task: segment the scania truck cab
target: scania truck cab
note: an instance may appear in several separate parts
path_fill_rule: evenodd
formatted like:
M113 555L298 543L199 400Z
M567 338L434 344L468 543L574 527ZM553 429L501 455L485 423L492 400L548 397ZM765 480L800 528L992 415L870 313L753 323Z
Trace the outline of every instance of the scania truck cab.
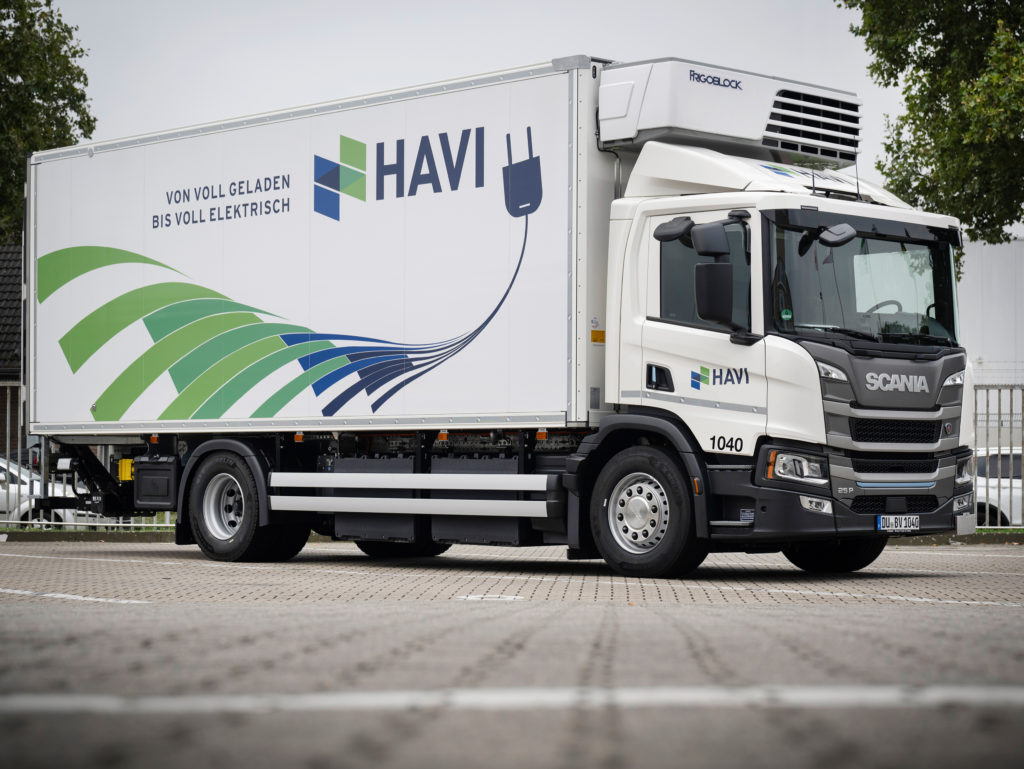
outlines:
M802 565L834 568L840 547L814 542L824 535L846 538L864 561L881 551L887 533L934 532L970 528L972 464L968 441L972 425L965 353L958 343L954 259L960 236L953 220L909 210L874 188L825 172L804 172L772 162L757 166L780 177L763 186L793 186L785 193L753 190L760 180L743 158L713 159L732 166L744 189L666 198L645 195L643 168L710 154L693 148L647 145L623 197L612 205L612 254L622 259L622 271L612 271L608 304L620 310L609 322L608 338L619 357L609 356L608 383L616 388L619 409L612 422L639 413L676 421L691 434L710 484L706 535L718 548L787 541L787 553ZM618 532L631 540L636 532L626 525Z

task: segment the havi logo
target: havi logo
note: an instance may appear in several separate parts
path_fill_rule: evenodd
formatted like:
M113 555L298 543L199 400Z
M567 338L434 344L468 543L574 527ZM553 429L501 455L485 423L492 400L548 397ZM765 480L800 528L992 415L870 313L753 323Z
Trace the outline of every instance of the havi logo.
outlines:
M340 220L340 195L345 194L362 201L366 201L366 145L343 135L339 137L339 163L314 154L314 211L335 220Z
M407 163L405 138L396 140L392 148L381 141L376 144L374 173L369 175L367 167L367 145L344 135L339 136L339 162L314 154L314 211L330 218L340 221L340 196L344 194L365 202L367 198L367 176L371 175L375 182L374 199L383 200L387 191L393 189L395 198L414 197L423 187L434 193L458 190L465 174L472 175L474 187L484 187L484 126L473 129L467 128L453 135L443 132L434 137L423 135L415 145L416 153L411 163Z
M734 385L749 384L750 380L748 368L712 368L701 366L698 371L691 371L691 388L700 390L702 385L706 386L721 385Z

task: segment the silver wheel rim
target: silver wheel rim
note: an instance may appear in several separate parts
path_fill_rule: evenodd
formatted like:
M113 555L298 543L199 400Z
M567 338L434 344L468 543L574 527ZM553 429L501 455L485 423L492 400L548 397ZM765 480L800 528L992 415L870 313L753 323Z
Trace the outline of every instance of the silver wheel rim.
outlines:
M208 532L217 539L224 541L234 536L242 522L245 511L243 494L238 481L230 474L222 473L212 478L205 490L203 501L203 519Z
M669 524L670 510L666 491L657 479L646 473L633 473L621 479L611 492L607 511L609 528L616 545L625 551L634 554L649 553L663 541Z

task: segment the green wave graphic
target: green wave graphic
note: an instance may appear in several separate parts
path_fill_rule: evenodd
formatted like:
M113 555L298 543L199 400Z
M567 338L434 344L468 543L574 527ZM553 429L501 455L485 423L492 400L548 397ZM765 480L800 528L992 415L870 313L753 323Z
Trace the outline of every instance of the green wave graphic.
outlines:
M163 283L135 289L108 302L88 315L61 338L60 345L72 370L76 371L96 352L119 332L156 310L194 297L215 297L223 299L223 295L197 285L186 283Z
M226 356L205 371L183 390L161 415L159 419L188 419L227 381L254 363L279 350L286 348L284 341L278 336L272 336L252 343Z
M288 346L280 335L312 332L302 325L264 320L254 313L279 318L271 313L233 300L216 291L191 282L175 281L145 285L127 292L103 304L78 322L58 342L73 373L78 371L93 356L123 330L141 320L154 343L126 367L97 398L91 412L95 421L118 421L159 376L168 372L177 394L160 415L161 421L217 418L271 374L310 353L334 347L331 342L321 341ZM120 264L148 264L184 274L156 260L129 251L97 246L81 246L50 252L37 261L39 303L71 281L95 269ZM283 386L256 410L260 417L272 417L315 380L316 373L347 364L347 357L323 363Z
M275 416L281 409L319 378L351 362L346 355L341 357L325 361L303 372L297 377L281 388L256 409L252 415L253 418L267 418Z
M258 340L286 333L295 333L308 332L309 328L285 323L268 323L260 322L230 330L213 338L197 348L173 365L169 371L173 382L178 392L182 391L204 372L226 356Z
M334 347L328 342L304 342L281 350L257 362L235 376L224 385L194 413L193 419L212 419L221 417L232 405L262 380L286 364L317 351Z
M129 365L100 396L94 405L93 416L98 421L117 421L151 384L175 362L215 335L231 328L252 323L259 319L250 313L229 313L201 319L173 333L156 343Z
M37 262L37 297L41 304L55 291L72 280L88 272L110 265L132 263L147 264L164 268L184 275L180 271L160 262L136 253L114 248L95 246L79 246L53 251L39 258Z
M154 341L158 341L172 332L201 318L216 314L237 311L247 311L265 314L270 314L258 308L222 298L200 298L179 302L165 307L146 316L144 320L146 327Z

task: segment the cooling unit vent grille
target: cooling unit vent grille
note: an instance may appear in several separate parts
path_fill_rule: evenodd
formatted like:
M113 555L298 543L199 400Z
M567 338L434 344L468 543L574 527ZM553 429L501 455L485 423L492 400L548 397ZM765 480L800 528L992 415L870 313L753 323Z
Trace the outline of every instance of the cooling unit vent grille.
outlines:
M776 95L768 122L765 129L762 142L764 146L819 156L833 160L855 161L859 140L859 105L835 99L789 90L780 90Z

